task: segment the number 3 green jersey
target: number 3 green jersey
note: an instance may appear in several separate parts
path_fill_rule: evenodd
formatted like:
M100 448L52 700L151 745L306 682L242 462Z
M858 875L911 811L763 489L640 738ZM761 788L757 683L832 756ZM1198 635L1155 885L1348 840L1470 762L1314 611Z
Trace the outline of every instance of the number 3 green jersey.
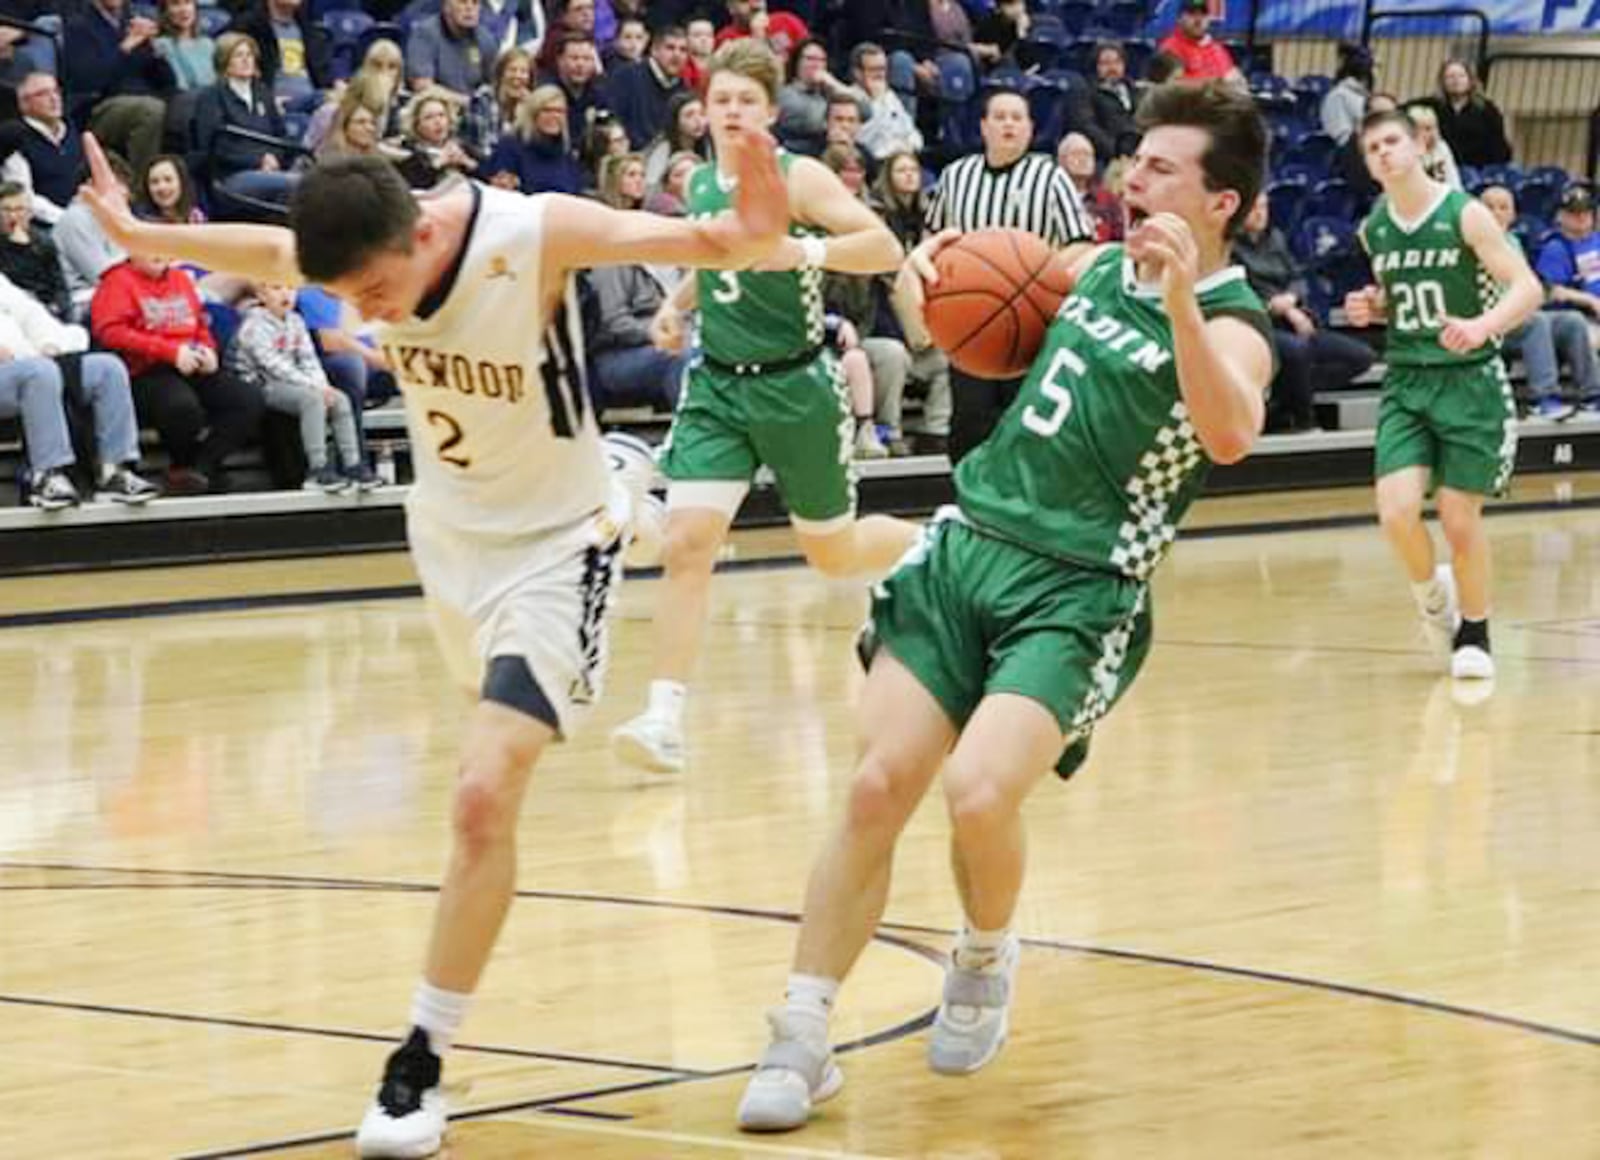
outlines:
M822 344L824 337L822 273L821 269L765 272L700 270L696 275L702 349L712 361L728 365L769 363L792 359ZM686 200L687 211L692 218L709 218L732 209L734 189L712 163L699 166L690 176ZM791 153L779 152L779 165L786 177L795 159ZM816 232L791 224L790 233L797 237Z
M1452 353L1438 342L1447 318L1462 320L1476 317L1494 305L1500 292L1491 274L1481 263L1461 232L1462 213L1472 199L1460 190L1445 188L1431 207L1414 223L1401 222L1386 196L1380 197L1359 230L1375 274L1385 293L1388 335L1384 361L1392 366L1445 366L1481 363L1496 355L1499 340L1463 354Z
M1180 392L1170 325L1158 289L1139 286L1119 244L1098 254L1061 307L1016 399L988 439L960 463L954 480L960 509L975 527L1039 553L1146 580L1174 541L1178 524L1202 486L1209 465ZM1242 268L1229 266L1195 285L1203 316L1234 315L1256 328L1270 345L1271 325Z

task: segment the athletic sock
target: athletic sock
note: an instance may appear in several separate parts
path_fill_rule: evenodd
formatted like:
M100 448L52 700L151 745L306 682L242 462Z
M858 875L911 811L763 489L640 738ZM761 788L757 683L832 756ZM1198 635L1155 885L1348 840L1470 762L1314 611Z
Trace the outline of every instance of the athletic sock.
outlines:
M471 999L471 994L450 991L433 986L424 979L419 982L413 996L411 1011L411 1024L426 1033L432 1052L442 1058L450 1047L463 1021Z
M987 931L964 927L958 939L954 954L957 964L965 969L982 970L994 965L999 961L1002 949L1011 932L1009 927Z
M793 973L788 976L785 994L784 1009L791 1017L801 1022L807 1032L814 1032L825 1040L829 1021L840 986L839 980L801 973Z
M685 683L668 680L654 680L650 683L647 713L651 716L676 726L681 724L687 693Z
M1466 647L1476 647L1486 652L1490 651L1488 624L1488 618L1476 620L1463 618L1457 629L1453 644L1454 649Z

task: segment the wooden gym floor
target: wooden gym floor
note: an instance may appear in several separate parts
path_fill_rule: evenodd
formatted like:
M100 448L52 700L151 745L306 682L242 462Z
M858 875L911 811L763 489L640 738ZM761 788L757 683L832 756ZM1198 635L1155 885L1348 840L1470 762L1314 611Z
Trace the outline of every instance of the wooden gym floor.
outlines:
M1595 1157L1600 1144L1600 524L1595 480L1542 478L1519 486L1519 500L1577 499L1578 507L1495 515L1498 683L1487 701L1464 704L1419 646L1405 588L1373 525L1249 533L1238 525L1364 515L1365 492L1207 502L1194 523L1233 532L1183 541L1156 584L1156 645L1142 678L1098 735L1090 765L1072 785L1047 784L1030 804L1031 868L1018 923L1027 941L1011 1044L991 1069L963 1081L932 1077L920 1055L956 910L946 867L947 827L937 800L926 803L903 841L887 926L844 991L837 1033L848 1044L846 1091L803 1133L758 1140L731 1130L732 1110L782 984L807 865L841 803L852 756L853 632L866 606L860 589L782 566L724 574L689 719L693 767L681 779L642 779L609 759L604 738L643 698L653 581L626 586L608 697L588 730L538 773L522 831L521 896L450 1069L453 1157L936 1157L945 1160L1165 1157ZM6 1157L341 1157L409 1000L441 862L461 703L445 683L404 558L388 556L0 581L0 1133ZM783 551L781 532L743 538L744 558Z

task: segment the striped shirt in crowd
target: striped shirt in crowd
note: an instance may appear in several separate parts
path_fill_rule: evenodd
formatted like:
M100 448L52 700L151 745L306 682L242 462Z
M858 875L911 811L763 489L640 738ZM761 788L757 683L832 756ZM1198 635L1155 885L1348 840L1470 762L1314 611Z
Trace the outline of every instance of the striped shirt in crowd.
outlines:
M1030 231L1057 248L1075 241L1094 241L1094 226L1083 210L1066 173L1049 157L1036 153L1027 154L1009 166L993 169L982 152L957 160L941 171L926 213L930 231L952 227L966 231L989 228L1017 228Z

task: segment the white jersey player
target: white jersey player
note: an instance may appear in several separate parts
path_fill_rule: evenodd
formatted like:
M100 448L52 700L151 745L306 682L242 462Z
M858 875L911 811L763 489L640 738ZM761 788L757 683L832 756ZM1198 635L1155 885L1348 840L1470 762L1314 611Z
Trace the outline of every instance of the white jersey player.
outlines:
M288 227L231 224L188 226L136 220L93 138L85 138L93 178L84 195L111 239L132 254L163 255L264 282L320 282L375 322L404 392L417 476L408 507L408 529L432 617L451 670L479 692L463 746L453 811L452 848L406 1038L387 1060L382 1085L359 1130L358 1151L365 1157L422 1157L440 1148L446 1121L441 1085L442 1058L460 1026L514 894L516 822L530 773L545 745L569 730L598 691L604 665L606 608L628 517L628 500L616 493L581 375L582 349L571 275L579 268L624 262L740 269L769 256L787 232L790 208L770 137L756 130L734 140L730 162L739 186L734 212L701 222L614 210L597 202L554 194L529 197L460 183L416 197L386 160L350 157L310 171L296 190Z

